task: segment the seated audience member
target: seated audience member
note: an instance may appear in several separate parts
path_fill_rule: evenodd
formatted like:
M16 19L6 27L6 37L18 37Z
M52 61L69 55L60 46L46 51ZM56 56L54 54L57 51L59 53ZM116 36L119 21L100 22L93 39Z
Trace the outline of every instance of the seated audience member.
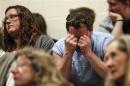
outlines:
M6 54L1 57L3 59L0 59L0 86L13 86L13 82L12 75L11 76L10 71L14 66L15 65L14 60L15 52L12 51L17 51L17 50L27 46L31 46L37 48L41 48L45 50L47 52L51 51L52 46L53 48L54 42L52 39L44 39L44 35L42 35L42 33L37 26L36 22L33 15L29 9L23 6L19 5L14 5L16 6L10 6L6 9L5 14L4 23L3 21L4 33L3 45L3 50L7 52ZM12 53L7 53L9 52L14 52Z
M23 48L25 49L18 50L16 53L15 60L16 64L15 68L11 70L11 71L13 75L15 86L72 86L69 82L64 79L60 73L56 68L55 63L54 65L53 59L50 55L44 52L42 51L44 50L40 50L33 48Z
M129 45L130 41L130 35L125 35L127 36L123 36L119 38L115 39L107 45L106 50L105 56L104 59L105 65L109 68L110 72L110 74L108 74L108 76L106 80L105 86L130 86L130 43Z
M109 7L109 16L105 19L103 21L99 26L98 31L100 31L110 33L115 37L117 37L123 34L130 34L130 28L129 30L130 26L130 0L107 0Z
M33 15L30 11L30 10L23 6L17 5L15 6L10 6L6 9L5 13L5 17L3 25L4 27L4 50L6 51L10 51L8 52L13 51L19 49L26 46L32 46L38 48L42 48L47 51L49 51L52 47L54 43L52 39L48 39L44 40L44 36L42 34L41 29L40 31L37 25Z
M36 22L38 25L39 31L40 29L43 34L44 34L45 38L45 39L49 39L49 35L47 33L47 26L44 18L41 14L37 13L33 13L34 19L35 17ZM58 40L54 39L52 40L55 42Z
M112 39L111 35L109 34L98 32L93 32L93 25L95 18L95 13L92 9L85 7L80 7L82 8L78 8L71 10L66 19L66 27L68 36L65 38L60 39L54 46L52 49L53 53L52 53L56 62L56 64L58 68L66 79L70 81L76 86L103 86L103 77L104 79L107 73L107 68L102 61L104 56L104 49L107 43L111 41Z

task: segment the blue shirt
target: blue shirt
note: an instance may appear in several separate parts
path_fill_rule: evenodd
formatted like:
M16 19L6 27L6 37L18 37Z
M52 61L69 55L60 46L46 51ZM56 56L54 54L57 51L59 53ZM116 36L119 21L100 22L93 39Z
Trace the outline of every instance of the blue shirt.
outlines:
M75 51L72 58L72 79L75 86L103 86L103 80L97 75L95 71L91 66L89 62L87 60L83 55L81 52L79 52ZM110 34L99 32L93 32L91 39L92 47L92 51L102 60L103 60L104 54L104 49L107 43L111 41L112 40L112 36ZM53 51L54 52L58 54L62 57L63 57L64 51L65 46L64 43L65 38L64 38L62 39L61 39L54 45L52 49Z

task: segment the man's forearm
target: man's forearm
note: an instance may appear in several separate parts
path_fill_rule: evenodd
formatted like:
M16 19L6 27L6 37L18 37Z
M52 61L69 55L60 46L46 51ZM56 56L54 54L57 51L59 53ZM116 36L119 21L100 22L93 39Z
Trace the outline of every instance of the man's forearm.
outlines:
M72 71L71 73L72 67L72 54L68 52L65 52L64 56L63 57L63 63L61 68L60 69L60 70L62 74L66 79L70 81L71 79L71 77L72 73L71 75Z
M94 53L92 53L88 55L85 55L86 59L88 60L92 67L97 73L98 75L104 79L105 79L106 75L107 75L108 69L104 64L104 62L99 59Z

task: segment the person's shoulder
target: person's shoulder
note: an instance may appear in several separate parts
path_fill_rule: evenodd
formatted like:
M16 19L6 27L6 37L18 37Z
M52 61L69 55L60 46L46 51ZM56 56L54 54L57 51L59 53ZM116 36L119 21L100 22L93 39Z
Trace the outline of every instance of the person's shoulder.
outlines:
M104 50L107 44L111 41L112 41L113 38L111 34L107 33L99 32L93 32L92 39L91 37L92 42L92 46L95 53L96 52L97 55L103 57L104 53Z
M64 43L65 39L66 38L61 38L55 43Z
M107 37L111 37L113 36L109 33L99 32L93 32L92 36L94 37L98 37L102 38Z
M52 49L53 52L55 52L60 55L63 56L63 54L65 46L64 44L65 38L62 38L58 40L54 45Z
M111 18L109 17L105 17L99 25L99 27L101 27L111 29L113 28L113 24Z
M37 41L39 42L40 41L42 43L49 43L47 42L54 44L54 42L52 38L47 35L43 35L39 36L39 37Z
M108 24L112 22L111 18L108 16L104 18L102 22L103 23Z
M41 35L39 38L46 40L54 40L52 38L47 35Z
M98 32L93 32L92 36L92 40L95 44L95 41L98 45L98 43L101 44L107 42L105 41L110 41L114 38L113 37L112 35L108 33Z
M7 58L16 56L15 55L15 53L11 52L6 52L0 57L6 57Z
M53 48L58 47L63 48L64 46L64 44L65 38L63 38L59 39L54 45Z

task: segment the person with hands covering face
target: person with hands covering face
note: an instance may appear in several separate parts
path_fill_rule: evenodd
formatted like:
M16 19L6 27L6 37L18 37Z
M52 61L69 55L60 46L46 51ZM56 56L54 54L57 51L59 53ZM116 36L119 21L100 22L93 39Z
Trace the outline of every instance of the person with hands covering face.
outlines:
M70 81L75 85L73 86L103 86L103 79L101 78L105 78L107 72L107 68L104 65L103 60L102 62L104 55L104 49L106 45L112 38L112 36L108 34L99 32L93 32L93 25L95 18L95 13L92 9L85 7L79 7L81 8L72 9L66 19L66 25L67 33L67 37L59 40L55 44L52 49L53 53L52 54L54 57L57 67L65 78Z

